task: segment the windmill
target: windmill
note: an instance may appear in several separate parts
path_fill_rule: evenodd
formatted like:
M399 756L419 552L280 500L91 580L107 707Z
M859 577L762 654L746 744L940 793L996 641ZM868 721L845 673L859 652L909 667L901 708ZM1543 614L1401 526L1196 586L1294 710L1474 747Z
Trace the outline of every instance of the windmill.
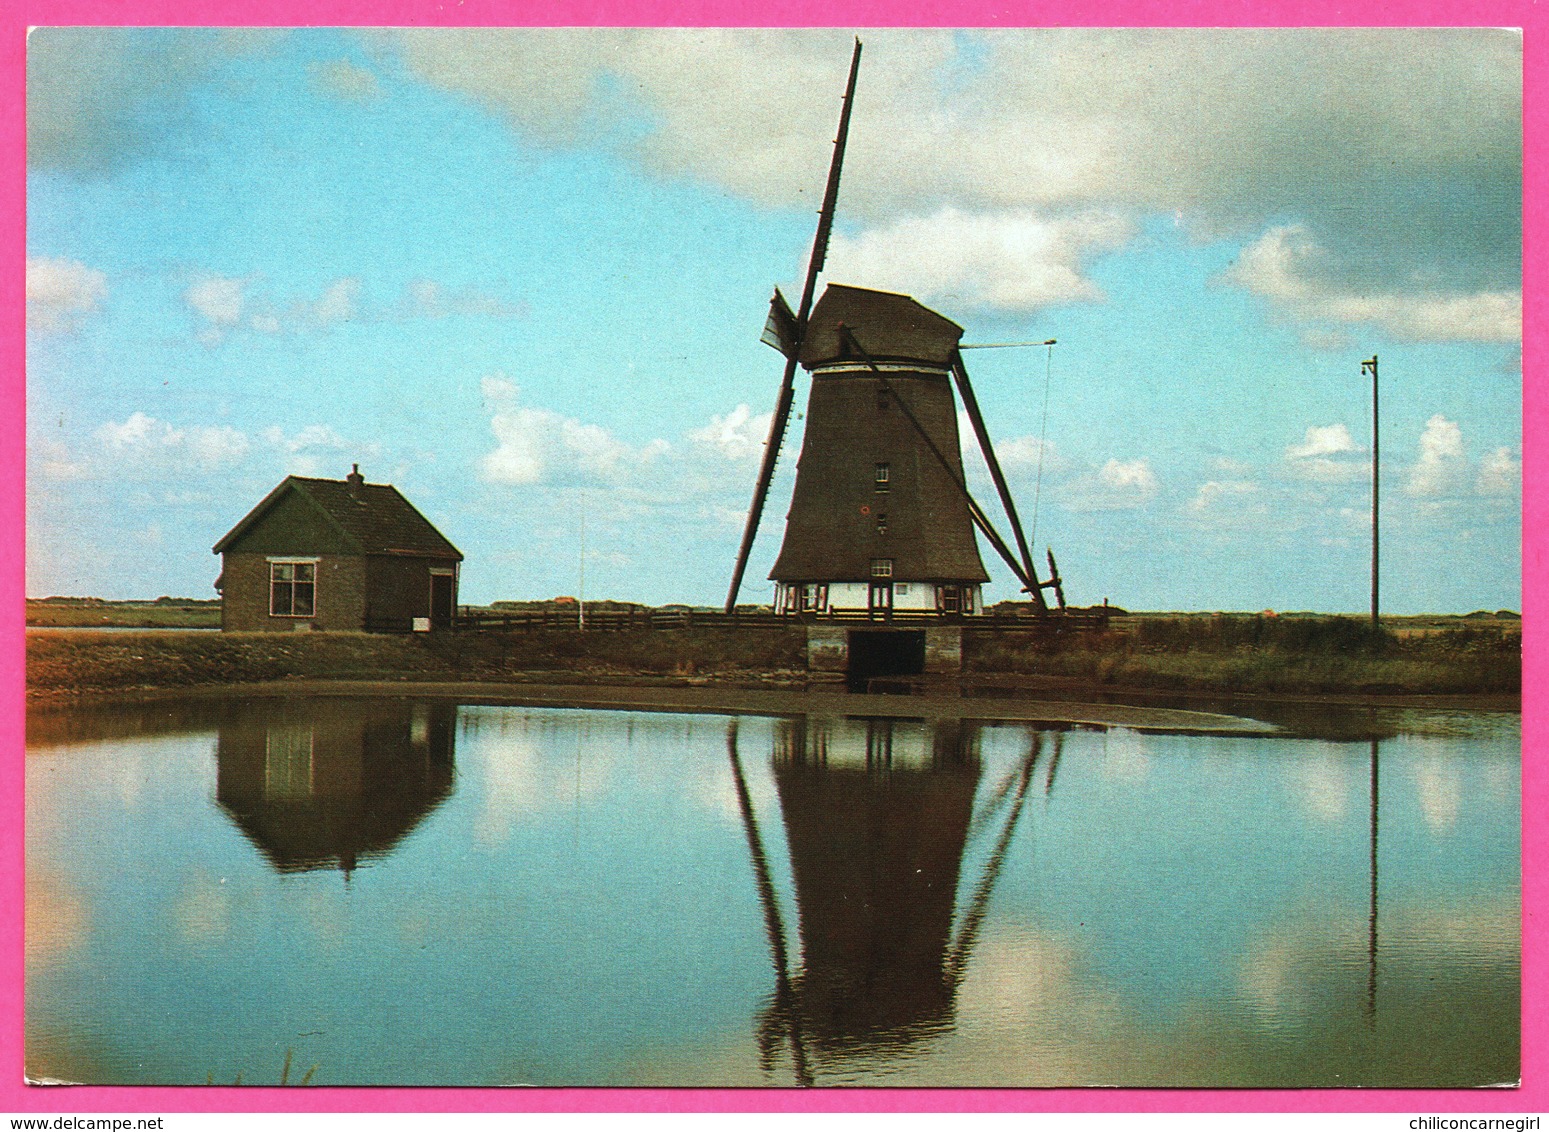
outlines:
M1041 615L1050 611L1043 592L1053 588L1059 608L1064 608L1063 587L1050 551L1050 581L1039 581L1021 524L985 425L962 358L962 327L906 295L833 284L813 303L831 232L862 47L856 39L819 221L802 294L795 312L776 288L763 338L785 356L784 373L726 604L732 614L792 411L796 368L808 369L812 379L804 436L784 541L770 576L777 584L775 610L784 613L852 614L887 620L898 614L959 616L982 613L981 585L988 580L973 533L978 530L1010 569ZM967 487L960 450L954 387L970 422L1009 522L1015 549L1003 539Z
M941 719L922 726L899 720L800 717L779 723L770 765L792 882L783 903L742 762L737 720L727 723L726 747L765 924L776 987L757 1023L761 1067L770 1073L787 1047L797 1083L806 1086L916 1055L954 1025L960 988L967 978L997 883L1011 852L1045 748L1043 730L1031 731L1029 751L990 789L980 761L979 722ZM1045 790L1050 792L1063 738L1056 730ZM789 937L786 913L793 896L797 916L794 942Z

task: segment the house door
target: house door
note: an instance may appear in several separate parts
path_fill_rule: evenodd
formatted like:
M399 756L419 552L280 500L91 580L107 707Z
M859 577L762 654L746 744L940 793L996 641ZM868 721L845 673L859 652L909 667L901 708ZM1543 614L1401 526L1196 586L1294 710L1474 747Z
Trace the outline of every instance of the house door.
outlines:
M430 578L430 619L433 628L450 628L455 614L455 578L453 574L433 573Z
M868 603L868 613L873 618L887 618L891 616L893 605L893 583L889 581L873 581L869 584Z

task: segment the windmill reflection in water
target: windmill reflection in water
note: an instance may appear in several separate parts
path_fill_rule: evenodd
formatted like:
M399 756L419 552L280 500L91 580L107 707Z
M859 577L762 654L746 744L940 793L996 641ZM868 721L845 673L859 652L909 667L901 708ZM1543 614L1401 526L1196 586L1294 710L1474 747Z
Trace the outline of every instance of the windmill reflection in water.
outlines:
M818 1074L905 1056L953 1026L956 996L1045 748L1045 732L1032 731L1028 752L975 804L980 792L979 724L972 721L832 720L788 719L776 734L772 765L789 851L799 920L800 962L792 962L779 901L738 749L738 724L728 724L727 747L763 911L775 976L775 993L757 1023L762 1069L771 1071L788 1044L797 1082L815 1085ZM960 884L965 850L994 838L980 874L969 889ZM1052 791L1063 735L1053 732L1042 789Z

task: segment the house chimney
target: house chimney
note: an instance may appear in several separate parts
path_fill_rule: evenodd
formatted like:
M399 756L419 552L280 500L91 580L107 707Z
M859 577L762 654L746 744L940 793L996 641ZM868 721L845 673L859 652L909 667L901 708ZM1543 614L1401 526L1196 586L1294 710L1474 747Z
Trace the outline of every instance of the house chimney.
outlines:
M352 495L356 495L365 482L364 478L359 472L358 464L352 464L352 471L346 478L346 482L349 486L350 491Z

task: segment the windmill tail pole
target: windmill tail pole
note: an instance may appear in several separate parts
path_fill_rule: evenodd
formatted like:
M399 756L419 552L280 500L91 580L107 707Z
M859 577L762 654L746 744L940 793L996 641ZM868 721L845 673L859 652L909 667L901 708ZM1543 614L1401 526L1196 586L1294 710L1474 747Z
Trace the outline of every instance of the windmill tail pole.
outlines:
M737 600L788 421L794 394L794 378L800 347L813 301L817 278L824 264L838 197L838 192L862 48L861 40L856 38L821 211L800 303L796 316L794 341L787 344L785 369L773 419L726 602L725 613L734 614Z
M952 360L952 373L984 458L1008 519L1025 573L1028 578L1036 580L1036 574L1028 544L1008 485L994 451L992 443L960 352L954 352ZM1034 584L1031 588L1032 599L1040 613L1047 609L1040 586Z

